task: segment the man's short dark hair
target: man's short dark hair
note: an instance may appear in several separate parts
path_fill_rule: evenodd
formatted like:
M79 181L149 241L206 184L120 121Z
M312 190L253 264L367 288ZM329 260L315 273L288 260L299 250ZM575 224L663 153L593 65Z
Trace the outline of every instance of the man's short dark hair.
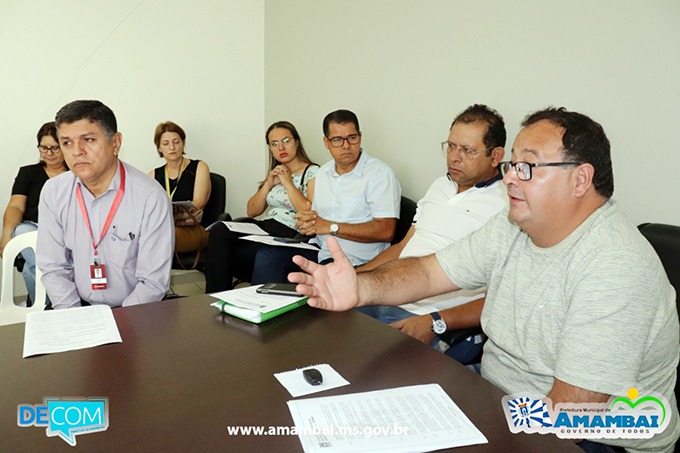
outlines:
M483 142L487 148L487 157L491 154L492 149L499 147L505 147L506 141L506 131L503 117L494 109L482 104L474 104L458 115L451 124L451 129L458 122L468 124L478 122L486 123L487 130L483 138Z
M607 199L613 195L614 187L613 172L610 151L610 143L601 125L585 115L575 112L568 111L563 107L551 107L528 115L522 122L523 127L529 126L543 120L548 121L564 130L562 138L562 154L565 161L588 163L594 167L593 185L596 191L602 196Z
M329 133L329 127L331 123L344 124L350 123L354 124L356 131L360 132L359 124L357 116L352 112L348 110L341 109L330 113L324 118L323 123L323 130L324 136L328 137Z
M111 109L98 100L78 100L70 103L61 108L56 114L55 121L57 128L64 124L69 124L84 119L97 124L102 128L106 135L109 142L117 132L117 122L114 114Z

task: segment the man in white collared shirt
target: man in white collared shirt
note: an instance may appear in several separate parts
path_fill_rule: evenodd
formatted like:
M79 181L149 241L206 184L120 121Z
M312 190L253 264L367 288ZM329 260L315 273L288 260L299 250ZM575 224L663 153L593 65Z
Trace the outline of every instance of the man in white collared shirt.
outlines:
M446 157L447 174L434 181L425 195L418 203L418 209L411 228L404 239L383 252L365 265L358 268L356 272L365 272L396 259L433 253L477 230L508 205L508 197L498 167L505 153L506 132L503 117L496 111L480 103L467 108L454 119L447 139L441 145ZM483 304L485 288L473 290L462 290L431 297L398 307L379 305L359 308L358 310L393 326L427 344L432 344L437 335L445 332L449 309L480 299ZM467 363L476 357L481 350L483 337L478 335L457 344L455 348L446 352L461 363Z
M451 125L448 138L441 145L446 157L447 173L433 182L425 196L419 202L413 224L406 236L401 242L390 247L368 263L358 268L356 272L364 272L396 259L431 254L477 230L508 205L507 195L498 167L505 154L506 131L503 118L498 112L485 105L476 104L469 107L458 115ZM461 290L427 298L400 306L370 306L357 309L383 322L388 323L423 342L439 347L436 335L446 332L447 309L481 299L485 296L485 288L473 290ZM465 364L475 360L482 348L483 335L474 335L458 343L445 353Z
M317 236L312 240L320 246L319 252L302 252L306 256L319 262L326 262L331 258L326 246L326 239L330 234L336 237L353 265L358 266L367 262L388 247L394 235L400 206L401 189L393 170L383 162L368 155L361 147L361 133L357 117L352 111L338 110L327 115L323 121L324 143L333 158L319 169L315 181L315 188L312 209L297 214L298 226L301 233L308 236ZM266 247L259 251L256 257L252 283L285 282L288 273L298 269L290 260L294 254L301 253L302 249L285 249L281 247Z

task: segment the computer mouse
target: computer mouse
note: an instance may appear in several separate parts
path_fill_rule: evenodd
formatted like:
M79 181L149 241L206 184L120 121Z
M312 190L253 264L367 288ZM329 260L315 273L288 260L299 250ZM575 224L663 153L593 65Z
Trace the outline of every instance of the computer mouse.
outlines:
M305 379L309 384L314 386L319 385L323 382L323 378L321 373L316 368L311 368L303 370L303 375Z

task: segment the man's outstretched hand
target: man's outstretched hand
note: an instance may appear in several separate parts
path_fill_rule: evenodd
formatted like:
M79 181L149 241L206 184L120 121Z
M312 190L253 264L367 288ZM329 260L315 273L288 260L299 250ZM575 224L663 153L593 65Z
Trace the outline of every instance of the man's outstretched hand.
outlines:
M359 289L357 275L351 263L342 251L335 237L327 237L326 243L334 262L324 266L308 260L301 256L297 255L293 258L293 262L299 266L304 272L289 273L288 278L290 282L297 283L296 290L299 293L309 297L308 304L313 307L333 311L344 311L356 307L359 302Z

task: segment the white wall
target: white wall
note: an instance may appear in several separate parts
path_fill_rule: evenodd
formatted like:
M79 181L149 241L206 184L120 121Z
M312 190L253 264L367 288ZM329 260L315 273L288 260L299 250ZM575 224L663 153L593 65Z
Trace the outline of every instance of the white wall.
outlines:
M367 152L388 162L396 170L405 194L417 200L435 177L445 172L439 148L455 115L472 103L485 103L499 110L506 117L509 150L522 118L529 112L554 104L585 113L603 125L612 143L615 179L615 197L634 223L646 221L680 224L680 181L678 177L680 102L680 2L668 0L562 0L558 1L452 0L353 0L331 1L305 0L265 1L265 122L287 119L295 123L313 157L323 163L329 156L321 142L321 121L326 112L346 107L358 113Z
M680 224L677 126L680 115L680 3L676 0L558 0L554 1L454 0L238 0L218 1L146 0L91 1L2 0L0 7L0 171L0 208L6 206L18 167L38 160L34 133L66 103L79 98L98 98L114 109L124 136L122 158L145 171L161 164L151 140L156 123L170 119L182 125L188 133L188 155L206 160L212 169L228 177L228 209L235 215L244 215L246 202L265 173L264 129L274 120L287 119L297 125L313 158L322 163L329 157L321 142L322 116L337 108L350 108L359 115L367 151L394 166L406 194L416 200L444 169L439 147L454 116L472 102L488 103L505 115L511 144L524 114L547 105L563 105L588 114L603 124L612 142L617 200L635 223L650 221Z
M187 133L187 156L205 160L212 170L227 177L227 208L238 215L244 214L250 189L261 176L265 163L261 137L264 121L264 2L248 0L213 1L207 0L136 0L98 1L2 0L0 6L0 150L3 160L0 170L0 205L4 211L19 166L38 161L35 134L42 123L52 120L59 107L75 99L99 99L114 110L123 136L122 158L145 172L164 163L157 155L153 141L154 127L161 121L172 120L181 125Z

